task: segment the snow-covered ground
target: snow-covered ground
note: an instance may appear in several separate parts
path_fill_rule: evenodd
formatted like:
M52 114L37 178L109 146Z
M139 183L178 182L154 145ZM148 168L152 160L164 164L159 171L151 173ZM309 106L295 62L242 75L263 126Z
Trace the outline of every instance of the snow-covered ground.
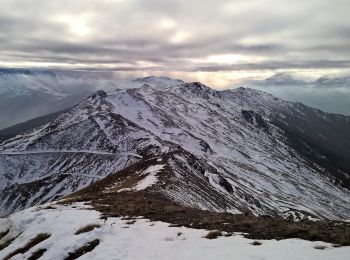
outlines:
M11 259L26 259L39 249L48 249L40 259L64 259L70 253L93 240L97 239L101 242L92 251L85 254L79 259L166 259L253 259L282 259L286 260L291 259L320 259L349 259L350 247L333 248L330 244L319 242L311 242L298 239L291 239L278 241L274 240L259 240L262 244L258 246L250 244L254 241L237 234L227 238L223 236L212 240L204 238L208 231L192 229L183 227L169 227L169 223L159 222L152 222L146 219L138 218L135 222L118 218L109 218L105 220L100 219L100 213L80 204L75 204L68 207L60 205L49 204L56 209L48 209L46 205L31 208L14 214L6 218L0 219L0 233L10 228L10 232L1 240L0 244L9 238L19 236L9 246L0 252L0 260L18 248L22 247L39 233L50 233L50 237L30 249L26 253L16 255ZM102 226L91 231L77 235L73 234L78 230L88 224L98 224ZM315 249L314 246L326 246L323 250Z

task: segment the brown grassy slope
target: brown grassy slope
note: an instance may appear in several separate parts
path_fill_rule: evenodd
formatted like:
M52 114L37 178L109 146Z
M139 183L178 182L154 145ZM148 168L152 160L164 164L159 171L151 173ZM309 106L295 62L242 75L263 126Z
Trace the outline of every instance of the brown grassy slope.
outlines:
M125 169L109 176L73 194L66 197L63 203L79 201L89 201L93 208L101 212L104 218L110 217L129 216L143 216L153 221L163 221L175 225L212 230L217 230L229 232L242 232L247 233L246 237L254 239L275 239L298 238L314 241L318 240L337 244L338 245L350 245L350 224L331 221L320 221L316 222L308 221L295 222L278 217L261 216L257 217L249 213L241 214L218 213L186 207L178 204L164 196L160 190L147 189L137 192L131 191L119 192L110 188L106 194L106 187L110 187L111 184L118 183L118 188L124 188L138 180L137 171L155 163L157 158L152 158L140 162ZM165 168L164 172L170 169ZM166 177L166 172L162 174Z

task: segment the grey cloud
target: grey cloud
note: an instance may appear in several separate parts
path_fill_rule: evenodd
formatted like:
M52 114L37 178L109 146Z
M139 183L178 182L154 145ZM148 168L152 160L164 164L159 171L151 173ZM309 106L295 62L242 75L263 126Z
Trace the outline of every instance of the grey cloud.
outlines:
M209 72L255 70L306 69L346 69L349 65L350 56L348 40L350 36L349 19L350 6L346 0L323 1L315 0L304 1L258 0L213 1L205 0L186 1L142 0L119 1L115 0L105 1L90 0L62 1L19 0L13 1L0 0L1 7L0 14L0 61L13 63L34 62L67 63L67 68L81 63L87 67L96 68L96 64L108 65L109 69L136 70L140 68L154 70L171 71L198 71ZM241 62L230 64L207 64L207 56L231 54L263 58L263 61ZM75 35L74 31L87 30L86 35ZM149 65L138 65L139 61L153 63ZM120 67L120 63L129 64L128 68Z
M205 66L192 69L195 71L204 71L211 72L224 71L247 70L268 70L291 69L321 69L330 68L328 69L335 68L350 68L350 60L317 60L313 61L301 61L297 62L289 61L279 61L281 62L275 61L270 62L252 63L247 63L236 65Z

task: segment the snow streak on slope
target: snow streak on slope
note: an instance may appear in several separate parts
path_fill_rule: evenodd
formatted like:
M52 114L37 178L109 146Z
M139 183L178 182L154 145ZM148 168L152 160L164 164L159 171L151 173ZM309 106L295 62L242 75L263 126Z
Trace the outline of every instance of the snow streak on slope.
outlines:
M43 200L12 205L9 203L20 199L13 195L20 185L28 185L31 180L42 180L44 175L57 174L61 178L74 172L81 177L96 176L103 177L136 162L164 155L180 149L180 154L172 154L166 162L172 174L168 176L173 185L162 188L156 183L145 190L156 188L173 200L185 205L218 211L227 211L226 199L236 204L231 210L246 208L257 214L284 214L296 211L312 217L339 219L350 218L350 192L334 184L325 169L304 157L288 143L283 130L271 123L271 116L277 114L282 116L290 111L303 114L295 104L281 100L263 92L241 88L229 91L216 91L198 83L181 83L160 85L159 80L150 77L144 87L132 89L117 90L107 93L100 91L47 125L16 137L0 145L0 160L3 160L1 182L7 184L1 201L7 201L0 207L6 212L43 202ZM78 178L76 186L60 189L60 193L54 192L61 184L50 184L50 188L53 192L50 198L63 195L88 184ZM99 163L92 159L82 158L82 150L85 155L102 157ZM52 151L55 157L64 156L58 160L46 160ZM42 197L39 192L31 191L31 197ZM214 203L204 204L205 199Z
M63 259L73 252L92 241L97 241L98 245L90 251L82 255L79 259L140 259L144 260L151 259L238 259L261 259L278 260L282 259L335 260L348 259L350 247L333 248L331 244L320 242L313 242L297 239L291 239L278 241L274 240L259 240L262 244L258 246L251 245L253 241L245 238L238 234L234 234L230 237L222 237L212 240L204 238L208 231L181 227L169 227L169 224L162 222L152 222L142 218L132 221L119 218L109 218L102 220L98 212L86 208L81 204L74 204L70 206L62 206L54 204L30 208L0 220L0 233L9 229L9 233L0 240L0 244L13 237L17 237L10 245L0 252L0 258L4 258L17 249L24 246L28 241L41 233L50 234L49 238L32 247L26 252L15 255L13 259L27 259L39 249L46 250L40 259ZM92 231L75 235L74 234L78 229L90 224L98 225ZM325 247L323 251L314 248L318 246Z
M136 186L131 189L131 190L138 191L143 190L153 185L157 182L158 178L157 177L157 172L162 169L163 169L164 165L155 165L157 166L152 166L147 169L146 170L146 171L141 174L147 176L139 182Z

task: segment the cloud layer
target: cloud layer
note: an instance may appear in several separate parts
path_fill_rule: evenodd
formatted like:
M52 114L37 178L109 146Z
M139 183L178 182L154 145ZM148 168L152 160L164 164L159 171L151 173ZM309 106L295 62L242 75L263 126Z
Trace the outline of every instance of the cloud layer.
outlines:
M220 87L227 86L231 80L249 77L258 77L282 71L289 71L315 76L332 73L347 73L350 63L350 5L348 0L312 0L300 1L266 0L222 0L218 1L200 0L189 1L181 0L174 1L160 0L63 0L59 1L25 0L0 0L0 66L37 67L56 67L119 71L125 74L163 75L178 76L184 78L195 78Z
M268 92L278 97L291 101L301 102L309 106L320 109L326 112L346 115L350 117L350 77L344 77L332 78L322 77L314 81L305 81L288 74L280 73L263 80L249 80L240 84L240 86L253 88Z

